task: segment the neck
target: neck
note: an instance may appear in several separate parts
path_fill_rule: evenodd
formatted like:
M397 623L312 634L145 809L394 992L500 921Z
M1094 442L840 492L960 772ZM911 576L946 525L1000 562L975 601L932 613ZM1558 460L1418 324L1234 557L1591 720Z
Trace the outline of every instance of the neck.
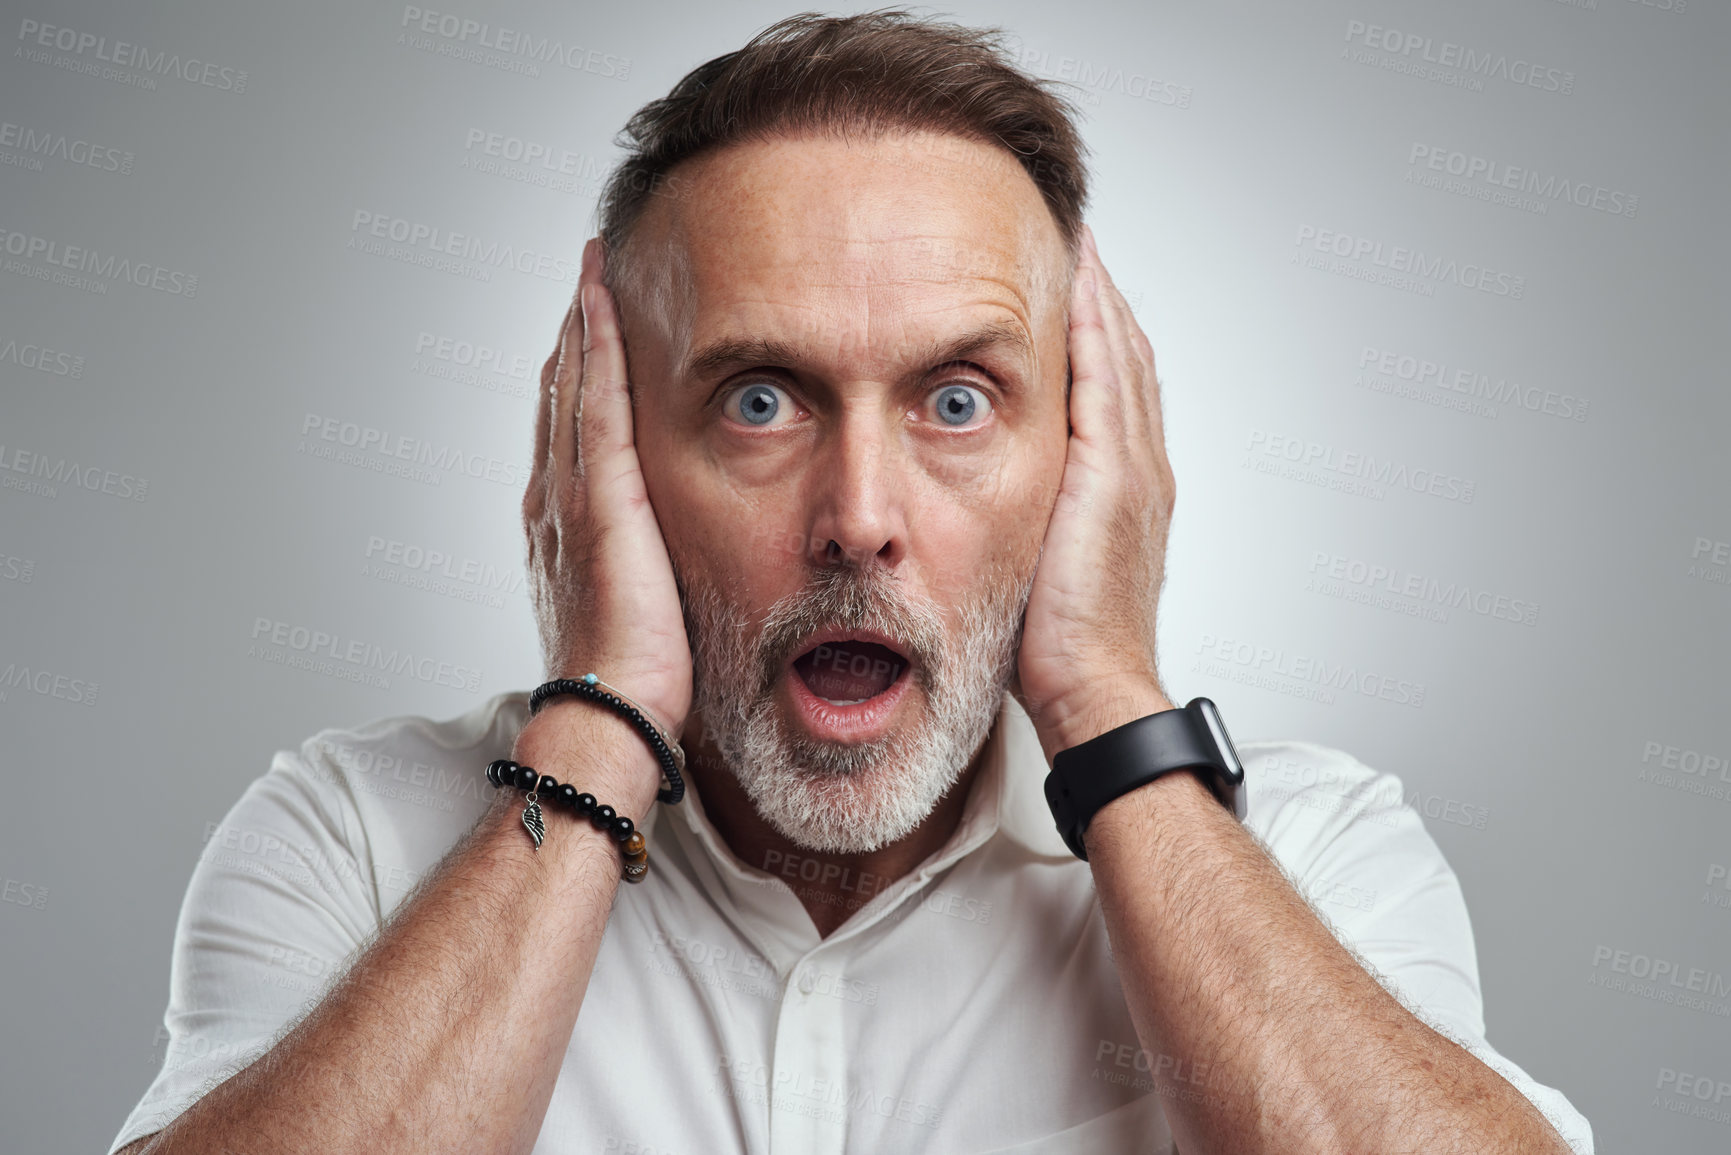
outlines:
M792 842L763 819L712 743L703 738L701 719L694 715L686 727L683 743L688 754L685 778L701 799L707 817L728 848L744 863L780 877L796 895L822 938L826 938L875 895L908 874L945 845L960 825L969 791L983 763L985 744L929 815L904 838L873 851L861 853L830 853L811 850Z

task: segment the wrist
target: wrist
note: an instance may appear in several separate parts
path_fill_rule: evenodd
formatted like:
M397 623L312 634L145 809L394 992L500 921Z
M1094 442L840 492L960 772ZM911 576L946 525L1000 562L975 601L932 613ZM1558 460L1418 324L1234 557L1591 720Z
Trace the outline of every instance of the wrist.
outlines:
M619 844L606 832L596 827L586 816L573 815L560 806L548 804L544 795L542 800L546 836L538 851L532 853L531 839L521 819L526 805L526 792L511 785L496 789L483 821L492 840L512 869L526 862L545 866L568 884L583 876L598 876L622 883Z
M1155 681L1142 679L1099 679L1084 682L1074 691L1051 700L1036 721L1036 728L1048 765L1058 752L1074 747L1139 718L1177 708L1166 696Z
M549 700L519 733L510 758L573 785L641 825L656 801L661 784L661 770L654 754L631 723L601 706L573 698Z

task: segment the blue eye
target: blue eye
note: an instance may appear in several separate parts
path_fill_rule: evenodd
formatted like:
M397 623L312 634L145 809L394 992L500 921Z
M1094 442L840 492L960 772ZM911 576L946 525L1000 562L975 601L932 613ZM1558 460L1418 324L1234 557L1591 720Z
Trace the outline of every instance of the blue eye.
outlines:
M747 424L763 426L774 420L781 408L780 392L776 387L760 383L747 386L729 398L723 410L731 417L735 416L732 410L737 409L737 420Z
M948 425L957 426L968 424L978 414L982 416L991 410L990 401L983 392L968 386L950 385L940 389L936 395L935 406L939 420Z

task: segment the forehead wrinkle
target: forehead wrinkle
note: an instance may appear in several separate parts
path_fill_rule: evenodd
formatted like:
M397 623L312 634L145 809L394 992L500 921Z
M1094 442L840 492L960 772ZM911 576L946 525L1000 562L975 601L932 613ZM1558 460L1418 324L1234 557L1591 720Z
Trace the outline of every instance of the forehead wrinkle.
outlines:
M845 326L831 332L808 329L809 339L792 341L756 334L734 337L723 336L705 343L679 372L684 378L703 378L730 368L742 369L765 364L810 368L830 357L845 361L856 348L876 358L893 378L919 372L941 364L972 359L988 351L1010 356L1026 371L1039 365L1035 338L1021 313L1000 303L984 301L952 304L934 312L971 313L977 305L987 304L1008 314L976 320L962 319L955 331L940 332L923 339L899 337L893 345L880 346L873 335L879 325L905 335L913 318L869 306L859 311L858 330L851 331Z
M681 379L705 378L724 369L766 364L812 367L823 361L873 356L895 375L969 357L984 350L1008 351L1023 370L1037 369L1039 362L1032 303L1025 287L1006 277L1007 271L973 277L965 284L952 277L927 276L923 269L886 276L873 272L851 277L847 269L811 268L811 263L767 262L748 286L735 286L732 301L717 304L727 317L713 337L687 344L675 373ZM919 338L907 334L948 324L947 330ZM962 317L951 324L944 319L957 313ZM777 330L795 332L791 337L778 336ZM927 292L934 283L947 291Z
M947 202L939 217L955 227L932 227L924 213L883 211L882 202L854 201L817 188L788 201L786 183L766 182L751 148L730 150L692 162L697 184L711 184L713 195L684 198L664 207L663 238L683 261L686 275L674 278L685 316L668 326L667 366L695 362L696 329L704 313L721 314L710 332L772 331L764 322L803 298L830 297L798 330L809 346L824 338L839 348L872 348L886 328L905 330L915 318L909 302L927 312L984 306L1005 310L1020 321L1030 348L1023 361L1037 371L1041 360L1035 334L1048 331L1043 318L1050 305L1065 315L1067 296L1054 296L1071 274L1052 221L1030 182L1017 210L988 226L975 207L953 214L959 191L953 181L915 179L916 200L933 193ZM837 170L821 144L816 150L769 151L765 154L809 175ZM983 167L1003 167L1005 159L987 151L980 160ZM753 258L741 277L736 264L747 251ZM994 190L975 190L1003 210ZM856 296L837 305L835 296Z

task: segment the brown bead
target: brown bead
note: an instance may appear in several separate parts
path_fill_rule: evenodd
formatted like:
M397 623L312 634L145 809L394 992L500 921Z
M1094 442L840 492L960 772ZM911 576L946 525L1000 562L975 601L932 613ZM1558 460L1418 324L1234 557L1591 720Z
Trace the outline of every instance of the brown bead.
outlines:
M626 864L647 862L648 858L646 849L636 854L623 854L623 860Z
M648 863L645 861L640 863L627 863L624 869L623 876L626 882L637 883L642 881L648 871Z
M634 832L622 846L623 852L628 856L644 853L646 849L646 842L641 832Z

